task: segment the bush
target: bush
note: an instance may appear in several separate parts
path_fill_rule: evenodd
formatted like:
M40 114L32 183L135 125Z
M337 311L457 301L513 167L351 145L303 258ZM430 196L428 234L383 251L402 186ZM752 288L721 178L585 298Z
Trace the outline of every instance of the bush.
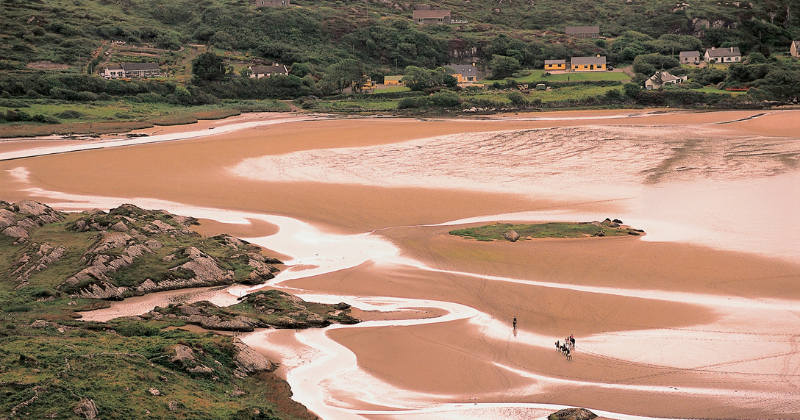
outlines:
M460 102L459 97L455 92L447 91L443 91L434 94L430 96L430 102L433 106L438 107L454 107L458 106Z
M522 107L526 106L528 102L524 95L523 95L519 92L514 91L514 92L509 93L508 98L514 106L518 107Z

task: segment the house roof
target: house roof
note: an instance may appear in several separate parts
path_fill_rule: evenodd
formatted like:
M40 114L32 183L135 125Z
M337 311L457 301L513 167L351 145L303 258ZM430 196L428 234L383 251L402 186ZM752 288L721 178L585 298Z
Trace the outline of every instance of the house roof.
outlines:
M738 47L729 47L727 48L713 48L709 50L706 50L706 54L710 57L725 57L742 56Z
M687 57L687 58L698 57L698 59L700 55L699 51L681 51L679 55L681 59L682 58Z
M255 74L288 74L288 71L285 65L278 64L274 64L270 66L255 66L251 67L251 71Z
M565 30L565 34L586 34L599 33L599 26L567 26Z
M464 76L472 75L477 76L477 67L470 65L447 65L446 67L453 69L455 72L455 74L460 74Z
M448 10L413 10L413 18L415 19L424 18L422 19L428 18L435 19L441 18L450 17L452 11Z
M126 72L131 71L151 71L160 70L158 63L121 63L121 66Z
M791 45L790 44L790 49L792 44L793 46L794 44L795 48L800 49L800 40L796 41L793 41Z
M679 77L673 75L666 71L662 72L661 73L661 81L665 83L681 79L683 78ZM655 73L650 79L650 80L655 82L657 78L658 72Z
M566 60L546 60L543 62L547 65L548 64L565 64L566 62Z
M601 64L606 65L606 59L605 55L600 57L571 57L571 65L597 65Z

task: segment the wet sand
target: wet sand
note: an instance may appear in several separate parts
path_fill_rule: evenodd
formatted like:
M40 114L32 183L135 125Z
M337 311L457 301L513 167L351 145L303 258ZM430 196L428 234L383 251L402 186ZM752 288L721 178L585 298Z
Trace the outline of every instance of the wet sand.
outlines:
M389 240L399 249L399 259L374 262L281 283L295 292L357 297L426 299L471 307L480 315L441 323L415 312L416 324L400 325L397 311L371 317L360 327L333 328L326 332L282 332L265 335L262 350L285 363L283 374L289 378L322 352L313 348L327 336L351 351L358 369L347 367L342 379L328 376L315 387L294 390L308 405L329 418L415 418L413 414L359 413L384 407L429 407L450 403L535 403L585 406L614 413L662 417L800 417L797 312L791 306L800 307L800 264L791 258L766 258L763 252L738 252L679 241L663 242L632 238L601 238L482 243L449 236L450 227L416 226L505 213L555 211L613 216L629 211L647 191L659 191L665 180L693 185L709 176L729 183L733 179L759 179L796 170L794 151L800 111L761 112L750 111L650 114L638 111L523 114L493 117L489 120L423 121L408 119L351 119L286 123L173 142L97 150L0 162L0 195L9 202L31 197L59 207L49 190L74 195L161 199L188 205L293 217L333 233L354 234L380 229L372 235ZM249 158L274 157L322 149L389 147L398 142L452 135L516 130L594 126L631 129L622 133L714 131L707 144L745 135L779 137L765 153L749 153L730 166L712 164L687 176L670 144L647 158L661 165L666 179L629 170L625 194L609 194L608 199L572 194L530 194L462 188L392 186L393 176L383 185L364 184L359 164L346 163L354 182L321 179L277 182L235 175L229 170ZM276 228L265 221L236 225L204 221L199 229L206 234L236 233L249 237L274 235ZM572 333L578 340L572 363L553 350L553 341ZM464 418L497 418L488 404L464 413ZM774 209L779 220L799 220L796 208ZM297 262L295 273L313 272L318 263ZM508 418L524 418L526 408L507 406ZM570 175L576 183L596 175L583 171ZM509 323L514 315L520 319L516 336ZM6 172L25 167L27 179ZM790 237L798 232L796 224L785 225ZM324 389L325 397L315 397L309 389ZM785 250L786 242L767 244ZM594 145L584 151L592 160ZM432 306L431 315L444 313Z

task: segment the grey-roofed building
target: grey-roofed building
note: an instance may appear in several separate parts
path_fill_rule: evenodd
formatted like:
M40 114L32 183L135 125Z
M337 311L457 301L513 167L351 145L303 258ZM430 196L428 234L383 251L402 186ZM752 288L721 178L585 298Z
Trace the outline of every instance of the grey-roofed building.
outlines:
M681 51L679 55L679 59L681 64L699 64L700 60L700 55L699 51Z
M547 70L566 70L566 60L545 60L544 63L544 69Z
M738 47L717 48L713 48L706 50L704 57L705 61L709 62L724 63L736 63L741 62L741 53Z
M687 80L687 76L675 76L669 73L670 72L662 71L664 72L658 72L644 83L647 90L658 89L665 85L672 84L679 84L684 82ZM660 82L659 79L659 73L660 73Z
M606 56L597 56L595 57L572 57L570 61L570 69L573 71L607 71Z
M414 22L421 25L430 24L452 24L451 10L413 10L413 18Z
M599 26L567 26L564 32L568 35L579 38L599 38Z
M453 76L456 77L459 86L468 86L474 84L478 79L478 73L477 68L473 65L447 65L446 67L454 70Z
M790 53L792 56L797 58L800 57L800 41L793 41L790 46Z

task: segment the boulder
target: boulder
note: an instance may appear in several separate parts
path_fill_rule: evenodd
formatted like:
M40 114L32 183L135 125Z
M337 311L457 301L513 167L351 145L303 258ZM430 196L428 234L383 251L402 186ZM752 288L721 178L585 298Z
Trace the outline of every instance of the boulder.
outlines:
M81 416L87 419L96 419L98 415L98 411L95 403L92 399L86 398L82 398L79 404L73 411L76 415Z
M341 302L334 305L334 309L339 310L345 310L350 308L352 306L344 302Z
M234 360L237 367L234 371L234 374L239 377L243 377L249 374L264 371L270 372L274 371L276 367L275 364L248 346L238 338L233 339L233 345L237 348L237 353Z
M170 360L174 363L180 362L181 363L191 362L195 361L193 350L187 346L179 344L175 347L175 351L176 355Z
M47 321L43 320L35 320L31 325L32 328L44 328L49 326L49 324Z
M547 420L591 420L599 416L584 408L569 408L567 409L563 409L549 415Z
M168 410L173 412L178 410L178 402L173 400L168 402Z
M149 388L148 391L151 395L156 396L160 396L161 394L159 390L154 388Z
M37 216L47 213L51 209L47 206L43 204L34 201L28 200L24 200L16 204L20 213L25 214L29 214Z
M2 233L6 236L14 238L22 241L26 240L29 236L27 231L23 227L19 226L12 226L3 230Z
M123 221L119 221L111 227L112 230L120 232L124 232L129 230L127 226Z
M206 374L210 374L214 372L211 368L201 365L199 365L195 367L187 370L190 372L193 373Z
M513 230L509 230L503 234L503 237L507 240L511 242L515 242L519 240L520 236L517 232Z

